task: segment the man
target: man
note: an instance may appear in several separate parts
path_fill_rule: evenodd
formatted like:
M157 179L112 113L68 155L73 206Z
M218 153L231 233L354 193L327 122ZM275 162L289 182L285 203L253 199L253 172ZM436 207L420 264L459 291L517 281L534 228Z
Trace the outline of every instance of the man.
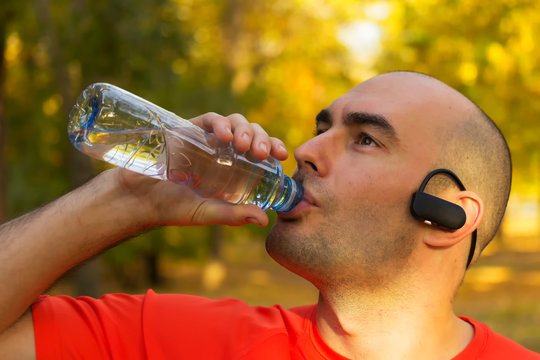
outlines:
M540 356L497 334L472 319L455 317L452 308L453 299L470 261L474 262L495 234L504 212L510 188L511 166L507 143L491 120L463 95L429 76L398 71L376 77L360 84L317 115L317 135L295 151L298 167L294 177L303 184L306 198L289 213L280 214L267 239L267 251L277 262L313 283L320 290L319 304L291 309L252 307L233 299L212 300L180 295L157 295L150 291L144 296L107 295L99 300L39 296L49 284L69 268L118 241L141 230L160 225L224 224L239 225L254 223L264 226L269 222L264 212L253 205L233 205L201 198L182 186L161 182L120 169L106 171L91 182L47 206L3 226L0 231L0 331L0 357L5 358L37 358L266 359L539 359ZM287 155L282 143L239 115L224 117L208 113L192 121L261 160L269 155L284 160ZM452 203L464 215L462 223L451 229L442 221L430 221L421 214L411 215L411 195L417 191L428 173L438 169L450 169L457 178L442 170L426 182L424 191L447 201L433 200L443 208Z

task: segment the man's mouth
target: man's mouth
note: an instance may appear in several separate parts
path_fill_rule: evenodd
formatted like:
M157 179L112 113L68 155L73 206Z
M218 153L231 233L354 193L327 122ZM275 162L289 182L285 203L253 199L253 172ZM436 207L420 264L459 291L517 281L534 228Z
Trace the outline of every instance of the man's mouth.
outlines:
M304 188L304 198L290 211L285 213L281 212L277 212L279 218L285 220L291 220L299 217L311 209L318 207L317 203L314 197L309 190Z

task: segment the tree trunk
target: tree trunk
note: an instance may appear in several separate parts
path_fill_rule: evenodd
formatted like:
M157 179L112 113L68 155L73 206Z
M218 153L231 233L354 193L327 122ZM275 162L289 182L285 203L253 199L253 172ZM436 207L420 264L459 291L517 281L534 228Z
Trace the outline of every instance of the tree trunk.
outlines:
M5 95L6 69L5 56L7 33L7 26L13 16L13 10L9 8L9 5L4 2L0 2L0 223L1 223L7 220L7 180L6 182L7 166L6 151L7 143L7 123L5 107Z
M227 271L222 259L223 225L215 225L210 227L211 231L210 238L210 259L203 270L202 281L204 289L211 292L219 289L225 280Z
M6 197L6 170L7 170L5 153L6 145L6 131L7 129L5 115L5 93L4 89L5 79L5 61L4 57L7 33L7 15L6 10L1 8L0 4L0 223L4 222L7 218L6 209L7 204Z
M160 273L159 264L159 260L161 251L160 240L162 239L150 239L151 243L150 249L147 250L144 257L146 265L146 269L149 283L151 287L156 287L160 285L162 278Z
M210 245L210 257L212 260L221 261L222 259L222 254L223 232L223 225L215 225L211 226Z

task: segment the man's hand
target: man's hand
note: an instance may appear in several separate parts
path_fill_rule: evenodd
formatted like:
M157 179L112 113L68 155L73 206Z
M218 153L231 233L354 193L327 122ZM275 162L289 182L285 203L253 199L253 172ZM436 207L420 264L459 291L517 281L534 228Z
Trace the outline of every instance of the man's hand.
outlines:
M234 114L224 117L214 113L207 113L189 120L194 124L209 132L214 132L218 139L224 142L228 142L232 141L236 149L245 152L250 151L254 157L260 160L265 160L269 155L281 161L287 159L288 154L282 141L267 134L261 126L255 123L249 123L244 116L238 114Z
M203 198L187 187L170 182L151 179L145 176L121 169L114 169L115 176L120 189L133 197L136 201L131 209L144 227L168 225L184 225L219 224L239 226L250 223L266 226L268 222L268 217L261 209L254 205L234 205L220 200ZM199 126L208 132L213 132L220 141L227 142L232 142L235 148L242 152L250 152L255 158L262 160L270 156L274 157L279 160L285 160L288 155L282 140L270 137L258 124L249 123L242 115L234 114L226 117L213 113L207 113L191 120L193 124Z

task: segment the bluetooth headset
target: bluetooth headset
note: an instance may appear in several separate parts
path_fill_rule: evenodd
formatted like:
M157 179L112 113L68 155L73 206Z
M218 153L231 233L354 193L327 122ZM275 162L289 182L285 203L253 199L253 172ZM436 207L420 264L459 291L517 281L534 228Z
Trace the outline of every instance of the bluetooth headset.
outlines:
M456 174L447 169L438 169L429 173L425 178L420 186L419 190L413 194L410 210L412 215L416 218L428 224L437 226L447 231L454 231L462 227L466 221L466 214L463 208L453 203L432 195L425 193L424 190L427 184L432 177L438 174L444 174L452 178L462 191L467 190ZM472 234L471 243L466 268L468 268L473 258L476 246L477 234L476 228Z

